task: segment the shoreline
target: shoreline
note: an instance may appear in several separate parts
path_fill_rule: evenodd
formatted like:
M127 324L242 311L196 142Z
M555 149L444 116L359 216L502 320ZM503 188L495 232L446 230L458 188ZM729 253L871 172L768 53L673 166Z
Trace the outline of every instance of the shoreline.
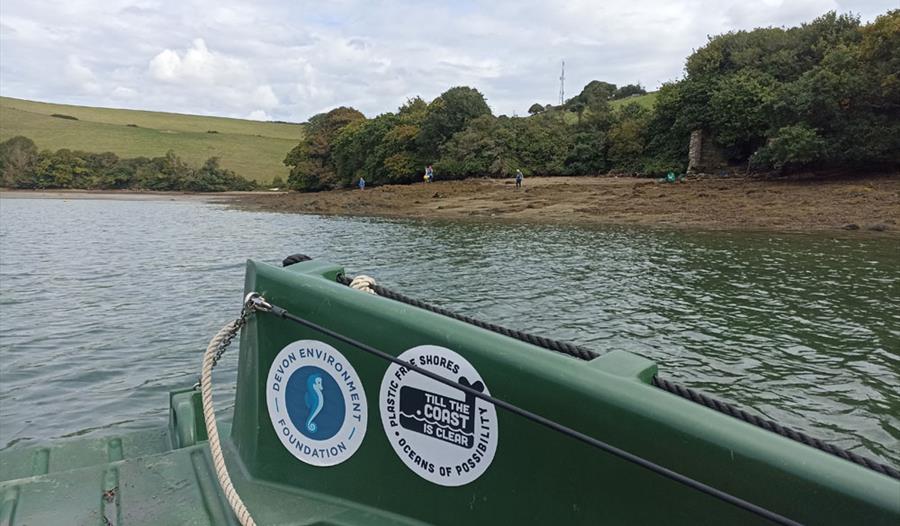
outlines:
M235 209L248 211L336 216L489 221L539 224L628 225L711 230L794 232L827 232L868 233L881 236L900 237L900 172L846 177L767 179L744 177L694 176L681 183L666 183L653 179L626 177L527 177L521 190L516 190L512 179L473 179L372 187L364 190L343 189L311 193L257 191L212 193L160 192L125 190L0 190L0 198L87 199L142 201L195 201L226 204Z
M626 177L527 177L521 190L516 190L512 179L472 179L374 187L363 190L343 189L312 193L251 193L229 200L230 205L241 210L326 215L421 219L471 220L541 224L626 225L713 230L792 232L845 232L900 237L900 174L887 173L817 180L807 178L767 179L744 177L692 176L682 183L666 183L653 179Z

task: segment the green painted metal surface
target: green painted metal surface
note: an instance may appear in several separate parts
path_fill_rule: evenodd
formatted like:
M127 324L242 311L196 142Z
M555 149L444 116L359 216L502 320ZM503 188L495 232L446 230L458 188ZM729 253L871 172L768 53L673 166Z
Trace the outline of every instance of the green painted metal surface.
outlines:
M458 487L444 487L425 480L409 469L391 448L379 415L379 391L388 363L311 330L267 314L255 314L242 333L236 399L232 427L222 426L227 464L237 488L258 524L378 525L393 524L765 524L763 519L499 409L495 459L478 479ZM342 268L315 260L283 269L250 261L244 286L295 314L396 356L418 345L439 345L459 353L477 369L491 394L604 441L805 524L896 524L900 523L900 482L671 395L649 384L657 365L625 351L612 351L586 363L383 298L355 291L334 282ZM72 442L46 448L16 449L0 453L0 524L162 524L231 524L234 520L222 498L211 467L197 392L187 390L171 394L169 429L120 437ZM368 403L368 426L361 445L352 457L333 467L316 467L299 461L281 443L267 411L266 383L272 361L284 346L301 339L320 340L338 349L358 372Z

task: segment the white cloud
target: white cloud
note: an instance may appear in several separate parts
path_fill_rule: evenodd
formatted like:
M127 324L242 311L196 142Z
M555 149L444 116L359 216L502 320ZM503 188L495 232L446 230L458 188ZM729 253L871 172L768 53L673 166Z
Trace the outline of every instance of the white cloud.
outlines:
M94 74L91 69L84 65L77 56L70 55L67 60L64 72L67 80L73 85L85 93L94 94L99 93L101 89Z
M242 60L217 53L210 52L203 38L195 38L191 46L182 52L165 49L155 56L149 63L149 71L152 77L161 81L180 83L194 83L198 82L213 85L219 83L229 84L246 80L249 76L249 71L246 63Z
M263 85L258 87L257 87L252 96L252 100L257 106L269 109L275 108L280 103L270 85Z
M561 4L530 0L461 3L448 0L429 3L315 2L303 0L261 0L252 4L236 0L50 0L50 5L22 0L4 0L0 22L0 90L6 95L77 104L121 105L157 110L298 121L338 105L353 105L369 116L394 109L415 94L429 100L453 85L471 85L483 92L496 113L523 114L532 103L556 101L560 59L567 61L567 92L571 97L593 78L621 84L639 81L651 89L681 76L686 56L705 43L708 35L763 25L796 25L831 10L859 12L865 20L896 7L896 0L607 0L569 0ZM62 71L62 75L48 77L47 71Z
M138 93L136 90L126 87L122 86L118 86L114 88L111 95L115 98L122 99L132 99L137 97Z
M245 118L250 120L265 121L269 121L274 120L271 115L270 115L263 110L258 109L249 113Z
M153 77L158 80L168 81L172 81L176 80L181 69L181 59L177 52L167 49L161 52L150 61L149 68L150 72Z

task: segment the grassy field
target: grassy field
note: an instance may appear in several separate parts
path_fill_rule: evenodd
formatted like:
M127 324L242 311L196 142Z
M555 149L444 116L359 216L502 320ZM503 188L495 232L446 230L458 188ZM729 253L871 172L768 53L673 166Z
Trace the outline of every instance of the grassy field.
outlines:
M209 157L218 156L224 166L243 176L266 184L276 176L286 178L289 170L281 163L287 152L300 141L304 129L300 125L156 112L63 105L29 101L0 96L0 141L22 134L35 141L39 148L55 150L65 148L95 152L112 151L121 157L162 156L170 149L192 165L199 165ZM52 113L73 117L78 120L54 117Z
M616 100L610 102L610 106L613 108L619 108L633 102L638 104L643 107L651 110L657 98L657 92L651 92L643 95Z

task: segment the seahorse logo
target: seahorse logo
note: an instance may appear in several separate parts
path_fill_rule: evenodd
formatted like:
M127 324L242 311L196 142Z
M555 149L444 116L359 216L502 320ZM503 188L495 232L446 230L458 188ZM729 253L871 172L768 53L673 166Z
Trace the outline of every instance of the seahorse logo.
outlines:
M319 414L324 406L323 383L321 376L316 374L308 376L307 383L307 391L305 395L305 405L309 412L305 425L308 431L315 433L317 429L317 424L313 421Z

